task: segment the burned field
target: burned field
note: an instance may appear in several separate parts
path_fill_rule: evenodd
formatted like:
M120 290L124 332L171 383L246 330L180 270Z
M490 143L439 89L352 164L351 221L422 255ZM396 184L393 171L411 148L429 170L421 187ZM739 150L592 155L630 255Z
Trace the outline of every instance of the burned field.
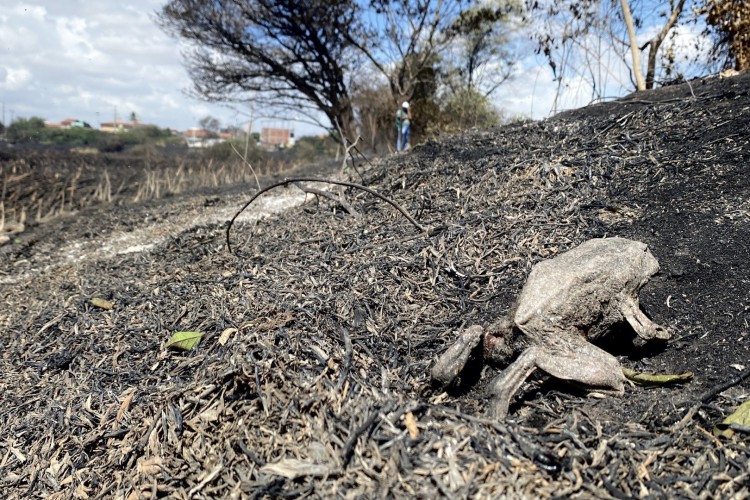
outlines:
M712 427L750 397L750 229L750 74L733 79L697 81L563 114L549 120L475 132L424 144L408 153L349 171L350 178L387 196L409 211L429 232L420 231L391 206L359 190L339 189L343 204L322 196L256 223L237 222L229 235L237 256L227 252L224 222L200 224L169 236L148 251L88 255L75 261L54 257L65 242L105 239L112 226L134 228L193 209L196 214L243 204L236 190L223 196L192 194L152 204L97 208L29 230L22 241L1 247L2 406L0 414L1 487L7 497L95 498L337 496L512 496L746 498L750 493L750 434L739 428L732 438L715 438ZM430 365L466 325L491 323L509 309L533 265L591 238L617 236L645 242L662 267L640 293L642 307L653 320L674 330L673 339L656 347L633 348L628 328L617 330L603 345L629 370L661 373L694 372L692 380L679 386L627 387L624 397L599 398L537 372L514 398L507 421L488 419L485 389L498 367L470 373L462 386L443 393L430 385ZM164 348L167 340L177 331L202 331L200 344L188 352ZM111 310L92 305L94 297L112 302Z

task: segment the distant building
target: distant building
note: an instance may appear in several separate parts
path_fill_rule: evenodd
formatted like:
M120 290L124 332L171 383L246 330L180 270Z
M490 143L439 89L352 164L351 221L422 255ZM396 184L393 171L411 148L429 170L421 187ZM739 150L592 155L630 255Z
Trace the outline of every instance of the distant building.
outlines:
M210 147L216 144L227 141L227 139L214 132L204 129L192 128L182 133L182 135L185 140L188 147L193 148L203 148Z
M68 118L58 123L56 122L46 122L44 126L51 128L69 129L74 128L93 128L86 122L78 119L72 118Z
M106 122L102 122L100 126L100 130L104 132L115 133L125 132L136 128L145 127L150 125L145 124L135 121L122 121L118 120L116 121Z
M291 129L271 128L262 128L260 136L260 145L269 148L284 148L294 146L294 134Z

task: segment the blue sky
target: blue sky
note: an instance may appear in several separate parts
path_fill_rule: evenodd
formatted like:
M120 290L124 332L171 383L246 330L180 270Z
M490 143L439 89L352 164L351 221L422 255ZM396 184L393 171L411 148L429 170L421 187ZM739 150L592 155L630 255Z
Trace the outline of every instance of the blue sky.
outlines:
M223 125L245 125L248 120L247 110L232 109L225 105L209 103L188 97L183 92L191 86L180 55L180 43L164 34L154 22L154 14L164 0L75 0L25 1L0 0L0 102L4 104L6 124L13 117L40 116L53 122L71 117L82 119L94 125L114 118L127 119L134 111L141 121L182 130L196 126L201 118L210 115L219 119ZM508 116L523 115L538 119L550 115L557 87L545 61L528 52L516 68L513 80L494 94L498 107ZM559 109L577 107L589 103L590 92L584 81L574 81L559 103ZM293 128L298 136L320 133L322 129L287 118L273 120L255 119L255 131L264 126L280 126ZM615 80L623 79L625 69L620 63L608 63ZM612 92L622 96L626 91L614 84ZM695 34L687 33L686 41Z

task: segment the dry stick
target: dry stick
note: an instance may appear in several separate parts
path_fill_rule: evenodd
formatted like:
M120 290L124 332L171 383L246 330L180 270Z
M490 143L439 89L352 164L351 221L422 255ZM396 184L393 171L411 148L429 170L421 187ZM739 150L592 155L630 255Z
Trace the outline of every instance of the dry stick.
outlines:
M369 193L394 207L412 223L416 228L430 236L434 233L434 229L424 227L418 222L402 207L396 202L372 189L362 185L351 182L311 177L298 177L294 178L288 178L273 184L259 191L233 216L228 225L226 231L226 240L228 251L232 253L230 238L230 231L235 221L243 211L247 209L258 197L273 189L298 182L318 182L344 186L359 189Z
M747 369L735 378L730 380L727 382L718 385L701 395L699 401L704 404L711 400L717 395L725 390L738 384L750 376L750 369Z
M2 189L0 193L0 231L2 231L4 227L5 219L4 200L5 202L7 187L7 176L3 174L3 182ZM2 168L0 168L0 173L4 173Z
M357 442L360 436L372 430L378 416L381 412L386 413L390 412L393 405L390 403L384 407L376 406L362 425L352 432L344 448L342 455L342 468L346 469L348 466L354 453Z
M747 369L735 378L714 387L702 394L684 413L680 421L675 426L676 429L681 429L686 426L690 422L702 405L706 404L717 395L727 389L740 383L750 376L750 369Z
M354 149L359 152L356 145L360 140L362 136L358 136L356 140L352 144L347 138L344 134L340 125L336 118L335 123L337 128L345 151L343 157L342 168L341 170L343 173L346 168L347 156L351 158L352 163L352 167L362 180L363 177L356 168L356 162L354 157L351 152L351 149ZM346 146L348 142L350 145Z
M329 199L340 204L349 214L356 218L362 217L348 202L343 199L343 197L332 193L314 188L307 187L303 186L296 186L301 190L306 193L313 194L317 196L321 196Z
M261 189L261 188L258 177L254 169L251 164L247 161L246 156L241 155L237 150L232 142L230 141L229 143L233 150L243 161L250 169L253 174L254 177L259 190ZM247 149L247 144L246 146L246 151Z
M342 370L336 385L336 389L339 390L343 387L351 369L351 365L353 357L353 346L348 331L340 325L338 325L338 329L343 341L345 350Z

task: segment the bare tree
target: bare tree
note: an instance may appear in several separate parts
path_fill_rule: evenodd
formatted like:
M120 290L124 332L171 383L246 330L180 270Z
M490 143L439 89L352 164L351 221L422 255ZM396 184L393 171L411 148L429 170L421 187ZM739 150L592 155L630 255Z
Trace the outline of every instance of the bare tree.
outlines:
M536 34L539 50L545 54L561 86L569 73L587 79L591 85L594 99L604 97L603 91L609 78L616 77L609 72L613 56L618 58L631 70L632 88L639 90L653 88L656 81L661 48L668 36L679 23L686 11L687 0L671 0L657 4L657 8L651 3L647 4L638 0L565 0L550 2L527 0L526 4L532 13L542 14L544 27ZM638 44L638 33L655 32L644 44ZM643 53L648 48L648 52L645 78L641 61Z
M418 87L433 77L434 66L439 59L440 51L446 47L452 39L448 28L468 4L465 0L370 0L368 14L363 19L363 30L359 32L351 32L349 38L350 43L358 48L370 65L384 77L390 87L394 102L413 98Z
M637 90L650 89L654 88L657 57L662 44L670 31L675 25L683 12L686 0L669 0L669 11L665 14L666 20L659 31L648 41L639 48L636 36L634 23L629 4L627 0L620 0L622 12L622 18L628 32L629 44L633 60L632 68ZM647 74L644 80L640 54L645 48L649 48L647 63Z
M473 10L467 0L203 0L170 0L157 14L163 30L190 43L185 53L186 65L194 84L193 93L205 99L221 101L246 99L251 93L254 101L279 112L303 113L311 120L335 133L340 129L351 140L357 137L357 118L368 120L370 144L380 143L372 133L382 126L381 112L355 113L353 95L367 95L369 90L383 84L390 90L391 110L403 100L416 101L413 109L416 115L429 108L436 93L443 54L457 36L475 36L469 63L469 81L476 82L479 68L500 52L495 46L500 41L487 19L470 30L450 30L466 10ZM503 18L499 10L494 14L493 22ZM418 118L413 132L418 135L420 124ZM521 0L490 0L497 3Z
M375 152L386 149L391 142L394 130L392 94L390 88L385 82L365 82L357 87L353 97L357 114L360 133L368 148Z
M630 43L630 49L632 57L632 69L636 84L636 90L645 90L646 86L643 76L640 54L640 50L637 43L634 24L629 4L627 0L620 0L624 22L627 30Z
M346 134L356 137L354 117L347 78L356 60L350 39L358 27L356 2L347 0L217 0L210 2L199 0L171 0L156 14L161 25L168 33L191 43L185 54L186 64L197 95L208 100L242 100L247 93L253 93L254 101L280 111L289 110L303 113L313 122L326 126L338 122ZM315 115L321 111L330 123L324 125Z

